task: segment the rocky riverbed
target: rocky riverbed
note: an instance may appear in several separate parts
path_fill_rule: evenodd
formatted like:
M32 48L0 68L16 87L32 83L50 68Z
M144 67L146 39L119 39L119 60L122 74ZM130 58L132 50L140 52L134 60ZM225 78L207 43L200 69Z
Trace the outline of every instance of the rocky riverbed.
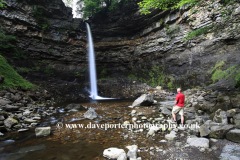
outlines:
M46 90L40 91L33 91L19 90L9 89L7 90L1 90L0 93L0 135L4 135L5 132L9 132L13 131L22 132L26 131L38 125L41 120L54 114L58 112L52 107L55 103L54 100Z
M238 127L239 105L239 94L227 94L216 91L208 90L201 88L196 88L182 92L186 95L185 120L185 125L193 126L191 128L186 126L182 127L172 123L171 115L171 111L175 97L175 93L166 92L159 87L154 89L149 90L137 99L125 101L124 100L104 101L72 104L66 104L64 108L61 120L62 126L57 123L47 125L51 127L52 135L29 140L23 144L37 144L46 146L24 155L22 159L31 159L34 157L39 157L49 159L55 158L60 159L64 157L68 159L78 158L83 159L103 159L114 158L120 160L124 160L128 157L132 159L193 159L233 159L239 158L239 125ZM5 155L5 159L11 155L15 154L10 147L5 147L0 150L10 155ZM13 125L8 130L17 130ZM214 103L214 105L208 108L209 104L206 103ZM75 123L84 125L83 129ZM19 120L20 123L23 127L24 121ZM52 110L56 110L58 106L54 106ZM70 146L70 150L63 149ZM219 108L219 106L224 106L227 108ZM120 127L115 125L119 123ZM43 111L38 114L42 115ZM23 133L31 132L31 130ZM14 115L15 113L9 114Z

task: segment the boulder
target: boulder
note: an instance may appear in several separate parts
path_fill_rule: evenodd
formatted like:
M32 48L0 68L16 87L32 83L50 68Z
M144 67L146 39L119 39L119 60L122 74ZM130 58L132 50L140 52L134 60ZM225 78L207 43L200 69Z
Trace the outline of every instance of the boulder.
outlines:
M175 131L171 131L170 134L166 134L165 137L165 139L170 140L176 140L178 138Z
M219 109L226 111L232 108L232 106L230 102L231 101L226 100L228 101L224 101L224 98L223 97L223 102L218 102L212 109L213 112L218 110Z
M22 99L21 95L18 93L14 94L16 95L12 94L11 95L10 100L14 102L16 102Z
M118 157L119 157L123 154L125 153L126 154L124 150L122 149L117 148L113 147L111 148L105 149L103 153L103 156L108 158L111 159L118 159Z
M197 98L197 100L199 103L203 103L204 99L204 97L200 96Z
M168 108L164 107L160 107L161 113L165 115L172 115L172 113Z
M34 123L38 121L30 118L26 118L25 120L24 118L24 123L25 123L29 124Z
M236 114L233 116L234 122L237 128L240 128L240 113L239 113L237 114Z
M213 119L213 121L217 123L228 124L227 113L227 112L220 109L218 109L215 113L215 115Z
M29 116L31 113L31 111L27 110L26 109L23 113L23 116Z
M89 108L87 112L85 112L83 116L85 117L83 118L91 119L91 120L97 117L98 117L98 115L93 108Z
M36 127L35 130L36 137L39 137L46 136L50 135L51 131L51 127Z
M235 114L240 113L240 109L238 108L233 108L235 109L231 109L227 111L227 117L233 117Z
M137 158L137 154L138 146L136 145L131 145L133 146L129 146L125 147L130 151L128 151L127 156L129 159L136 159Z
M218 138L220 139L225 138L226 134L230 129L234 128L234 125L221 125L223 126L219 125L221 126L213 126L211 127L211 131L209 135L209 137L214 138Z
M203 138L193 137L194 138L189 138L187 139L187 143L191 146L199 147L204 148L209 148L209 140L207 138Z
M153 104L154 102L153 95L144 94L142 95L134 101L132 105L133 107L138 106L149 106Z
M117 160L127 160L127 156L125 152L123 153L119 156Z
M221 160L239 160L240 158L240 154L239 156L240 150L240 146L230 145L226 145L222 150L222 152L219 158Z
M155 132L159 131L161 128L156 126L151 126L147 134L147 138L149 136L155 136Z
M4 108L4 110L11 112L14 111L18 111L19 110L19 106L8 105L8 103Z
M0 106L4 106L8 104L11 104L13 102L1 99L0 100Z
M235 108L240 108L240 95L238 95L239 97L232 98L231 101L234 109Z
M201 125L199 129L200 135L201 137L208 136L211 131L210 132L209 128L206 127L202 125L202 127Z
M66 110L74 110L72 109L80 111L87 110L87 108L79 104L71 103L73 104L69 104L65 109Z
M202 109L207 111L211 111L212 109L216 104L215 102L204 101L203 104L204 107L205 105L205 109L203 106Z
M4 119L6 118L2 115L0 115L0 121L6 120Z
M4 120L4 126L5 124L6 128L10 128L15 125L19 123L18 122L17 120L10 117L8 117L8 118Z
M227 131L226 138L231 141L240 143L240 129L232 129L234 130L230 130L228 133Z

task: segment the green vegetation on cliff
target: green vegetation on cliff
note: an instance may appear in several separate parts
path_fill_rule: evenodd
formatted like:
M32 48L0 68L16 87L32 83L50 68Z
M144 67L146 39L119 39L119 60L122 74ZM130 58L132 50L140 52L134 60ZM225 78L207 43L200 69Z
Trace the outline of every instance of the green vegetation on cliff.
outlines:
M172 9L175 8L179 8L185 5L192 6L196 4L196 3L200 1L201 0L179 0L181 1L177 0L143 0L143 1L138 3L138 4L140 7L140 11L142 14L146 14L151 13L151 9L157 9L157 8L162 10L166 10L172 8Z
M7 35L5 30L3 29L5 28L0 28L0 49L2 52L4 52L2 51L7 52L17 47L13 44L16 42L17 38L16 36L11 35Z
M0 88L16 87L20 87L26 89L31 88L35 88L35 86L26 80L21 76L9 65L7 61L4 57L0 55L0 75L3 75L4 77L4 81L1 85L0 83Z
M51 24L50 23L48 19L43 16L44 14L44 13L43 9L37 7L36 9L35 7L33 14L37 21L38 25L40 25L42 29L42 40L43 42L43 37L44 31L48 30Z
M189 40L194 37L197 37L201 35L206 34L210 32L211 32L211 30L213 27L213 25L209 26L208 26L201 28L200 28L196 30L192 31L187 34L185 39L182 40Z
M5 6L6 2L2 0L0 0L0 7L7 7Z
M137 75L136 71L134 75L134 73L130 73L128 77L129 78L133 80L138 80L142 82L142 83L146 83L151 86L154 87L159 86L166 87L170 89L173 89L177 87L174 85L174 81L175 81L174 77L168 75L164 73L164 67L155 65L156 66L152 66L152 68L148 70L142 69Z
M239 89L240 89L240 72L238 72L237 76L235 78L235 87Z
M227 80L232 79L235 81L235 86L236 88L240 88L240 64L237 64L230 67L224 70L225 69L221 69L226 65L226 60L222 60L218 62L217 62L213 68L208 71L209 74L212 74L211 78L213 82L214 83L215 83L223 79Z

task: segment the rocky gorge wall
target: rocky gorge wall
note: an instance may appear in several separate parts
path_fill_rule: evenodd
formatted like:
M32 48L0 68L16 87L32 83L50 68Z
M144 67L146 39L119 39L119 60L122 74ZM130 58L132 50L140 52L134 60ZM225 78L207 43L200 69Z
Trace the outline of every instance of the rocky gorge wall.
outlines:
M227 91L234 90L234 78L226 78L231 74L226 74L224 78L215 77L218 69L222 71L231 70L228 68L235 66L235 72L239 72L239 13L240 9L238 3L224 5L217 1L201 1L200 5L196 6L191 9L187 9L187 7L183 7L178 10L167 10L165 11L155 10L151 13L146 15L141 15L138 7L136 3L131 4L131 9L124 13L113 15L108 20L101 23L101 18L97 17L92 20L93 35L95 35L95 46L97 61L101 63L103 62L112 74L117 73L122 73L126 75L132 74L135 77L144 77L146 70L148 78L155 78L155 81L161 81L153 84L165 87L172 88L179 86L184 87L199 86L208 86L212 84L211 88L213 88ZM189 40L184 40L192 31L192 35L199 33L203 35L194 37ZM154 70L157 66L163 68L158 70L153 77L148 73ZM166 77L157 77L158 73L166 74ZM221 61L224 65L217 66ZM200 33L205 31L210 30L204 34ZM103 32L105 36L101 38ZM208 27L212 29L205 29Z
M71 8L65 7L64 3L60 0L56 0L52 1L48 0L34 1L25 1L7 0L7 8L0 8L0 15L1 27L6 28L8 34L17 36L17 43L16 41L17 50L22 52L26 58L22 58L14 59L11 54L5 55L8 60L22 76L33 83L46 89L55 94L58 94L69 97L68 93L74 92L83 88L79 82L84 83L86 78L85 71L87 67L86 42L86 35L81 26L83 22L81 19L73 19L72 10ZM45 18L49 23L49 29L43 31L42 24L38 22L37 18L34 14L41 8L42 13L40 18Z
M105 96L128 97L135 97L139 95L142 89L151 87L140 82L149 84L153 87L160 85L164 88L173 89L180 86L186 88L199 85L206 86L214 84L210 87L224 90L234 91L234 77L227 78L233 73L238 73L239 67L239 31L240 4L236 3L232 5L223 6L219 1L211 2L202 1L202 6L197 6L191 9L184 7L178 10L170 10L162 11L157 9L146 15L141 15L136 0L127 4L124 8L109 15L103 14L96 15L87 20L91 27L94 41L98 76L98 82L100 95ZM46 0L35 1L6 0L7 4L7 8L0 8L0 15L1 27L6 28L9 34L17 35L18 39L16 43L18 50L22 50L27 58L14 60L11 63L11 57L7 55L9 62L16 66L16 70L25 78L38 85L47 89L53 93L60 95L66 98L86 98L88 94L84 89L88 85L88 66L86 48L86 36L85 25L82 19L78 19L72 18L71 8L67 8L61 0L50 1ZM38 7L43 10L42 17L46 18L50 24L49 29L44 31L34 15ZM183 40L192 31L198 31L212 24L214 25L211 33L203 34L190 40ZM226 80L222 80L213 76L216 71L231 72L225 75ZM27 72L25 68L31 68Z

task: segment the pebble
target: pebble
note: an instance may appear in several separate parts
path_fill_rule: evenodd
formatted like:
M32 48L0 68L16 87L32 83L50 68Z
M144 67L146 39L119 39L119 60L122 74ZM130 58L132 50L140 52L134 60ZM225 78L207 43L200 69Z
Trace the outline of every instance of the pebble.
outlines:
M19 129L18 132L24 132L30 130L28 129Z
M135 117L133 117L132 120L134 122L138 119Z
M200 152L204 152L205 150L205 148L200 148Z
M160 152L164 151L162 150L164 149L158 149L155 151Z
M212 138L210 138L210 141L215 143L216 142L219 140Z
M217 150L217 147L215 145L210 148L213 150Z
M141 119L143 120L147 120L147 117L143 116Z
M177 147L181 147L182 146L182 142L176 142L175 145Z

